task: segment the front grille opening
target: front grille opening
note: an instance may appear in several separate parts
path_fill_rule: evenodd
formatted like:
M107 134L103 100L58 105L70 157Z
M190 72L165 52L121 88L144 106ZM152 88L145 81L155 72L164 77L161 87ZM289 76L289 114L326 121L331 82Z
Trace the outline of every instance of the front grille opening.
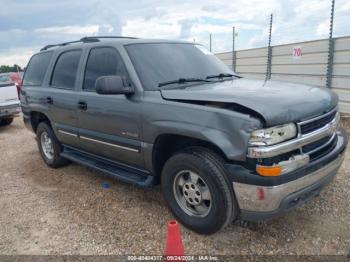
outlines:
M309 144L302 147L302 149L303 153L307 153L316 149L319 147L320 147L328 142L329 142L329 141L332 137L333 136L329 136L325 137L321 139Z
M331 143L324 147L319 150L316 151L309 155L310 157L310 162L313 161L314 161L326 155L332 151L336 146L338 138L339 137L335 136Z
M300 128L301 134L307 134L312 132L316 130L321 128L332 121L334 119L337 112L338 111L334 111L334 112L316 120L311 122L300 125Z

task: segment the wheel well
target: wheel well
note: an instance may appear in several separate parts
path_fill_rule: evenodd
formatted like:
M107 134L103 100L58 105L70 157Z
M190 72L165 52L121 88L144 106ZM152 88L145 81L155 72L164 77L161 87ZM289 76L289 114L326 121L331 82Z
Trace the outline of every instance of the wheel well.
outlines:
M164 134L159 136L154 144L153 151L153 170L157 176L161 174L163 167L165 163L173 154L182 149L193 146L201 146L206 148L216 153L225 159L226 157L222 150L214 144L206 141L194 138L178 135L168 134Z
M46 115L40 112L39 112L33 111L35 112L31 112L31 118L30 116L32 128L35 133L36 131L38 126L40 122L45 122L49 125L51 126L50 121Z

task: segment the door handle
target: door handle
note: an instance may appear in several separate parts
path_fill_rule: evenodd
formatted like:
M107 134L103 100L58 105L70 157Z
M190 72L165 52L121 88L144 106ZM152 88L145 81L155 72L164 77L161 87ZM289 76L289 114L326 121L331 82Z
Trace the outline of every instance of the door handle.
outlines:
M49 97L46 97L46 103L51 104L53 104L53 98L51 96L47 96Z
M82 110L86 111L87 109L87 103L83 101L79 101L78 103L78 107L81 111Z

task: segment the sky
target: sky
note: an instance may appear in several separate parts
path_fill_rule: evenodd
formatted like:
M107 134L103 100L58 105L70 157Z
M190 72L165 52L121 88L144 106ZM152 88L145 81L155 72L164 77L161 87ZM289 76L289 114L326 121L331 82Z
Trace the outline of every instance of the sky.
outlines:
M56 1L34 0L0 0L0 64L25 66L32 54L37 53L44 45L80 39L84 36L105 35L119 35L146 38L177 39L198 42L209 48L209 34L212 34L212 52L216 53L232 50L232 25L236 28L235 44L237 50L266 46L268 41L269 15L273 13L272 45L327 38L329 33L329 21L331 5L331 0L212 0L189 1L179 0L174 1L166 0L77 0L73 1L65 0ZM335 9L334 36L343 36L350 35L350 0L336 0Z

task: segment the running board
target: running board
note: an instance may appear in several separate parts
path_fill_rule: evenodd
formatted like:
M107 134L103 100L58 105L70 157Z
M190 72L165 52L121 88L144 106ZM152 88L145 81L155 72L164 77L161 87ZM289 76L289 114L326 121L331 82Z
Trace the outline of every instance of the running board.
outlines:
M147 187L151 186L155 184L156 177L151 174L140 170L129 168L103 158L68 147L64 147L64 149L61 153L61 156L71 161L100 171L113 178L115 178L121 181L143 187Z

